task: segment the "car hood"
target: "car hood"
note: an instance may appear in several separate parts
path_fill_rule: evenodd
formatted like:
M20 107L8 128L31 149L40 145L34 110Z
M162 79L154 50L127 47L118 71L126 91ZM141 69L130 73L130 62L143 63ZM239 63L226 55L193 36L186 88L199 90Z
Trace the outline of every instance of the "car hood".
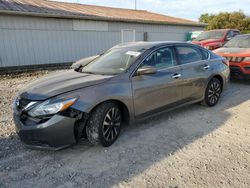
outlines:
M241 56L245 57L245 56L249 57L250 55L250 48L220 48L213 51L214 52L220 55L225 56Z
M206 39L208 40L196 41L192 41L193 44L198 44L202 46L204 46L214 43L220 43L221 41L221 39Z
M31 100L44 100L54 96L68 92L74 90L79 89L90 86L100 84L114 76L110 75L99 75L89 74L77 72L73 70L62 71L64 72L53 73L39 79L26 86L23 90L20 91L20 97L23 98Z

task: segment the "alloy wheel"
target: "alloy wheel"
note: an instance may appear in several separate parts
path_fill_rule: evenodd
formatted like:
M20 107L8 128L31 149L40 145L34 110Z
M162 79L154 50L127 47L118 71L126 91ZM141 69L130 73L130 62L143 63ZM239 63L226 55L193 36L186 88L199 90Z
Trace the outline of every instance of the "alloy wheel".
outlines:
M107 112L107 113L104 118L103 125L103 137L104 137L106 141L111 141L115 139L119 133L120 128L121 124L121 114L119 109L114 107Z
M214 104L218 102L221 92L221 85L217 82L213 82L210 87L208 93L208 99L211 104Z

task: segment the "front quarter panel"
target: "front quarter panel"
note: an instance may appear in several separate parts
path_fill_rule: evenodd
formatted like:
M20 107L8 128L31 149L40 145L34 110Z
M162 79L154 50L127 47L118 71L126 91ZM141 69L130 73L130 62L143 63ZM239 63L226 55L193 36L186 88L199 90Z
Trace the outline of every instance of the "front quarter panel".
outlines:
M112 100L116 100L122 102L127 107L130 114L130 117L133 118L134 109L132 99L132 97L131 82L129 78L128 73L123 73L122 75L118 75L107 81L101 84L96 85L77 90L69 92L69 93L63 95L67 95L62 97L71 96L77 96L79 97L77 101L72 107L73 108L81 111L87 113L91 112L91 110L99 104L105 101Z

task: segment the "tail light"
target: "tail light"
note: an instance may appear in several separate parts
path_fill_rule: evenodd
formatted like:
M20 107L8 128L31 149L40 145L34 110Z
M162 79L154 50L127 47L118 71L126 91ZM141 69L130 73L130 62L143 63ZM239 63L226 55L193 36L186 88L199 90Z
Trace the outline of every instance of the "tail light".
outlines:
M229 61L227 59L223 58L222 60L222 64L223 63L227 66L229 66Z

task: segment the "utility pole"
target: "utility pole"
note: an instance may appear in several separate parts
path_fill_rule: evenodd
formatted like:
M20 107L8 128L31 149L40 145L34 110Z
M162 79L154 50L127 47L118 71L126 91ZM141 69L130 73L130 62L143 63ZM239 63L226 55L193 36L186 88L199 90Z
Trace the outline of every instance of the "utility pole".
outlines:
M135 11L137 8L137 0L135 0Z

